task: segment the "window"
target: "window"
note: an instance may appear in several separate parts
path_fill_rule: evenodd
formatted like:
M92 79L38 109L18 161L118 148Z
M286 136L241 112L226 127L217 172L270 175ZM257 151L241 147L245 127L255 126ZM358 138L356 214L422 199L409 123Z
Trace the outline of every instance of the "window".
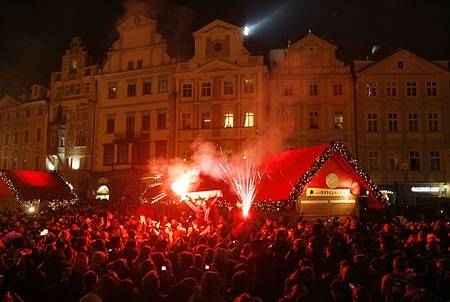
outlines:
M36 142L41 142L41 138L42 132L41 128L37 128L36 131Z
M205 82L201 83L201 96L204 97L210 97L212 94L212 86L211 82Z
M293 96L294 94L294 90L293 85L289 85L291 84L287 85L286 85L284 89L284 95L287 96Z
M107 144L103 145L103 165L113 165L114 161L114 144Z
M66 97L70 95L70 86L65 86L65 89L64 96L66 96Z
M437 113L429 113L428 116L428 131L431 132L438 132L439 128L439 124L438 115Z
M188 83L190 84L183 84L182 87L182 97L185 98L191 98L192 96L192 84Z
M159 80L158 85L158 93L164 93L168 91L168 84L167 80Z
M397 96L397 83L395 82L386 82L385 86L385 90L386 96L393 97Z
M420 152L418 151L410 151L409 154L410 170L413 171L420 171Z
M43 109L44 108L40 107L38 109L38 116L42 116L43 114Z
M128 138L132 138L134 136L135 124L135 117L133 116L127 116L126 119L126 137Z
M415 96L417 95L416 82L407 82L406 84L407 92L407 96Z
M319 129L319 113L317 112L309 112L309 129Z
M9 133L5 133L4 143L5 145L9 145Z
M231 80L225 80L223 83L223 92L224 96L230 96L234 95L234 82Z
M191 114L189 113L183 113L182 116L182 129L186 130L187 129L191 129Z
M150 159L150 142L141 142L133 144L133 162L136 163L140 164L145 163Z
M245 118L244 127L254 127L254 113L252 112L246 112L245 114Z
M132 82L134 83L128 83L127 90L127 96L129 97L136 96L136 83Z
M399 165L400 159L399 152L389 152L389 156L388 163L390 172L391 171L399 171L400 167L400 163Z
M155 141L155 157L158 158L166 158L167 156L167 141Z
M201 112L201 128L203 129L207 129L211 128L211 113L209 112Z
M388 131L391 132L397 132L398 130L398 123L397 114L395 113L389 113L388 116Z
M76 84L75 86L74 93L75 95L79 95L81 92L81 84Z
M56 97L57 99L61 99L62 95L62 88L60 87L58 87L56 91Z
M367 82L366 85L366 94L368 97L372 97L377 95L377 86L375 82Z
M24 142L25 144L29 143L29 131L27 128L24 132Z
M142 69L143 67L143 60L137 60L137 69Z
M14 144L18 144L18 141L19 135L18 131L15 131L14 134Z
M334 128L337 129L344 129L344 115L342 111L338 112L335 112L334 115Z
M408 116L408 130L411 132L417 132L418 130L418 114L416 113L409 113Z
M30 116L30 109L27 109L26 112L26 118L29 118Z
M146 114L142 115L142 126L141 124L142 131L149 131L150 129L150 114Z
M152 90L151 81L146 81L144 82L143 83L142 90L142 94L144 95L148 95L152 93Z
M34 160L34 169L36 170L40 170L41 166L40 168L40 157L39 155L35 155Z
M243 91L244 94L253 94L254 92L254 80L252 79L245 79L243 83L244 84Z
M111 117L112 118L108 118L107 121L106 129L106 133L114 133L115 131L115 118Z
M161 112L157 114L157 129L161 130L162 129L166 129L166 113Z
M109 83L108 86L108 98L111 99L116 98L117 96L117 84L115 83Z
M84 86L84 92L85 94L89 94L90 92L90 83L85 83Z
M134 61L129 61L128 64L128 70L133 70L134 68Z
M368 132L377 132L378 130L378 125L377 114L375 113L369 113L368 116Z
M429 96L437 96L437 83L435 82L426 82L426 95Z
M86 146L87 144L87 138L86 131L81 130L77 130L76 132L75 143L76 146Z
M369 151L368 156L369 170L372 171L377 171L380 169L379 165L379 161L378 152L374 151Z
M232 113L227 113L225 114L224 127L226 128L230 128L234 127L234 114Z
M333 95L337 96L338 95L343 95L343 85L341 84L334 84L333 87Z
M117 163L120 164L126 164L129 162L128 158L129 144L127 143L121 143L117 145Z
M430 154L430 170L433 171L439 171L440 169L440 152L438 151L431 151Z
M309 87L309 95L312 96L317 96L318 94L318 85L316 84L310 84Z
M87 121L89 117L89 110L88 106L84 105L79 105L78 107L77 105L76 115L77 121Z

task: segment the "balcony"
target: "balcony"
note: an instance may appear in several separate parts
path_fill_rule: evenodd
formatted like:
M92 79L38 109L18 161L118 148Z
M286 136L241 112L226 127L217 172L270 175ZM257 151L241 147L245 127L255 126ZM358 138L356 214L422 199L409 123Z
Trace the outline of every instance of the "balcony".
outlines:
M118 132L114 133L114 137L113 142L117 143L124 142L148 141L151 139L151 135L150 131L136 131L134 132Z

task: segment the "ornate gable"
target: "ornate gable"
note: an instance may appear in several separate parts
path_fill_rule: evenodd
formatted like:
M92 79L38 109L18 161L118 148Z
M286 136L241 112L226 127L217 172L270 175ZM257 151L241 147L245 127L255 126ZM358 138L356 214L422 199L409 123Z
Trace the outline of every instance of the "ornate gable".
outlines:
M241 28L239 27L224 21L216 19L212 22L196 31L193 34L195 38L197 35L208 34L212 34L222 32L222 33L228 31L236 31L240 32Z

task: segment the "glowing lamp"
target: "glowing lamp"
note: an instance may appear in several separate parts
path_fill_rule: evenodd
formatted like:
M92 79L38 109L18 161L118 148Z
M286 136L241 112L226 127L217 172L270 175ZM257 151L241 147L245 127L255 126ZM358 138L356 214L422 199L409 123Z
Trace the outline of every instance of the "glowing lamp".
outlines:
M33 213L35 212L36 208L34 206L30 206L29 208L28 206L28 213L32 214Z
M245 36L249 36L250 32L250 28L247 26L245 26L243 30L243 35Z

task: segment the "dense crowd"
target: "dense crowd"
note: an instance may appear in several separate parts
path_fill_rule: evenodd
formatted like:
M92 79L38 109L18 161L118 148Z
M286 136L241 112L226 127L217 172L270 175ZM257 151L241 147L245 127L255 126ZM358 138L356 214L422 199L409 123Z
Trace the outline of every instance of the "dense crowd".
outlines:
M110 302L121 301L138 302L145 301L168 302L283 301L450 301L450 262L448 246L449 222L442 216L404 218L408 216L379 215L369 218L348 217L343 219L317 220L310 221L300 218L294 223L282 217L271 217L254 214L245 220L236 212L219 213L213 218L194 214L188 209L156 215L159 211L142 215L133 207L105 207L86 204L57 212L43 212L38 215L15 212L0 212L1 235L0 246L1 301L51 301Z

